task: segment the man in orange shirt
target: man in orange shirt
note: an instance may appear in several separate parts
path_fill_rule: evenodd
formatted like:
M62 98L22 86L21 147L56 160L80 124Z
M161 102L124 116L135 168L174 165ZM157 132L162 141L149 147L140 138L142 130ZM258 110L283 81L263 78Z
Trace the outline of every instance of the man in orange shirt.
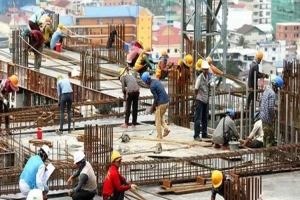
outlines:
M102 194L103 198L103 200L123 200L124 198L124 192L131 189L135 190L137 189L137 185L133 184L129 184L124 177L120 174L118 170L121 165L122 158L121 154L117 151L114 151L111 157L111 160L112 164L108 171L107 175L104 181Z

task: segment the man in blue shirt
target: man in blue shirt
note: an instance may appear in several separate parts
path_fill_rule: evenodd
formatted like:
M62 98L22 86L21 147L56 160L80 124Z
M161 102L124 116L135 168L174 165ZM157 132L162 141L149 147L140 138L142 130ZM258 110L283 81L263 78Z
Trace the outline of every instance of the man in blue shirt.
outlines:
M50 49L55 50L56 50L56 44L57 42L61 43L63 42L63 38L67 38L69 36L62 33L63 26L62 24L58 24L57 30L54 33L51 38L50 45Z
M144 72L142 75L141 80L142 78L143 82L150 86L150 90L153 95L154 99L153 105L152 106L149 113L153 113L156 108L155 121L157 132L157 136L160 140L168 135L170 131L164 119L164 115L169 105L169 98L165 90L165 89L159 80L151 79L151 78L148 72ZM161 125L164 129L164 133L162 137L162 134Z
M56 131L57 134L61 134L63 133L64 115L65 109L67 106L68 120L68 131L70 134L71 130L71 115L72 101L73 91L69 79L64 79L62 75L58 75L57 80L57 88L58 100L59 98L58 104L60 107L60 129Z
M264 92L261 99L260 112L260 117L262 121L263 125L263 133L264 131L263 142L265 147L272 147L275 142L275 136L274 132L273 125L274 124L276 115L275 110L276 93L277 93L279 88L282 88L283 84L283 81L281 77L277 76L272 80L272 81L271 85L273 86L267 88Z
M45 163L44 163L48 158L50 154L50 150L49 146L45 145L43 145L38 152L38 155L32 156L30 157L25 166L20 176L19 185L20 190L23 196L28 196L29 192L34 189L38 189L42 191L43 193L44 199L47 199L46 194L48 193L49 189L47 185L43 182L43 179L45 171Z

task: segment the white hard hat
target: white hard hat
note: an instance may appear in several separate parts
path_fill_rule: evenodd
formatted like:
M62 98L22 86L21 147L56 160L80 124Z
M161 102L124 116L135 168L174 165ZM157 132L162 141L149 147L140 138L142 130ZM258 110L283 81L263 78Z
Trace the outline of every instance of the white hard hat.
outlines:
M44 144L41 148L46 154L49 158L50 153L50 149L49 146L45 145Z
M207 61L203 61L201 67L203 69L209 69L210 67Z
M34 189L30 190L30 191L26 199L27 200L43 200L43 194L42 190L38 189Z
M85 154L81 151L77 151L76 153L75 151L73 158L74 156L74 164L78 163L79 162L85 158Z

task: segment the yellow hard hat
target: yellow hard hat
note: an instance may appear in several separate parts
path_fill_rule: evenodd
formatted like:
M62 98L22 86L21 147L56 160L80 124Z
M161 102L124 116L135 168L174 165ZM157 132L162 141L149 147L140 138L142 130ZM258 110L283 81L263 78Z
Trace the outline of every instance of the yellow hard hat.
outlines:
M117 151L113 151L112 155L111 156L111 162L113 162L118 159L121 159L122 158L121 154Z
M165 50L161 52L161 56L167 56L167 54L168 56L167 51L166 52Z
M196 64L196 68L197 70L201 70L201 66L203 61L203 59L198 59L197 63Z
M63 77L62 75L58 75L57 77L57 81L58 81L64 78Z
M18 85L18 77L15 75L13 75L8 78L9 79L11 83L11 87L14 91L18 91L19 90Z
M256 57L260 59L261 61L263 58L263 53L261 51L257 51L256 53Z
M210 65L211 65L213 61L212 58L208 56L206 59L206 60L209 64Z
M119 76L123 75L126 69L127 68L120 68L118 74L119 72Z
M214 170L212 173L211 177L213 186L214 188L218 188L222 183L223 179L223 175L221 171L217 170Z
M44 11L46 8L46 6L47 5L43 4L39 7L42 8Z
M183 60L181 59L180 59L177 64L179 66L181 66L183 64Z
M186 66L191 67L192 67L193 63L193 57L189 54L184 57L183 62Z
M58 26L58 28L63 29L63 24L59 23Z

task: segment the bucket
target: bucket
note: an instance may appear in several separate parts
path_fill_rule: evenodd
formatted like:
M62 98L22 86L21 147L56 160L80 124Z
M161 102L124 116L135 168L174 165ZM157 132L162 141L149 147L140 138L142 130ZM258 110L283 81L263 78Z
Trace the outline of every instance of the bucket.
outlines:
M56 45L56 52L61 52L61 49L62 47L60 42L57 42Z
M238 150L239 146L240 143L237 141L231 141L230 140L229 145L231 151L235 151Z

